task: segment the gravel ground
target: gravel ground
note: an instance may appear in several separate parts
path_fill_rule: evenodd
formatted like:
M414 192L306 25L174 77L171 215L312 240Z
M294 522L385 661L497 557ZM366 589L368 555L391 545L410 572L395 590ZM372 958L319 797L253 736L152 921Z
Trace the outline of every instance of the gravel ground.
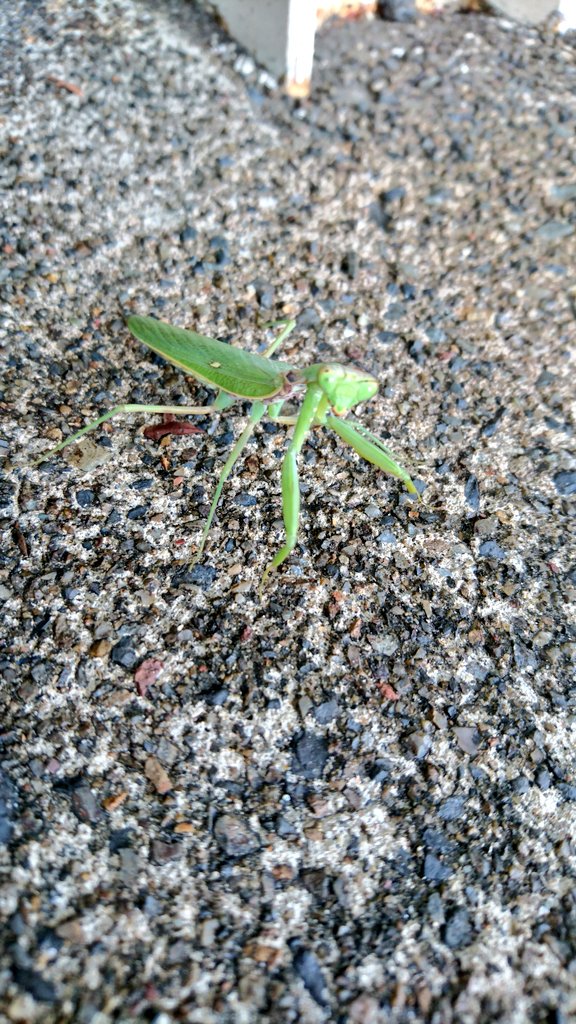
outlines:
M17 3L2 6L2 258L0 280L6 451L0 593L4 631L0 795L1 1022L249 1024L253 1021L356 1024L569 1022L576 1020L575 807L573 645L574 554L568 516L576 482L572 412L576 321L575 49L571 42L475 14L400 24L364 21L327 27L319 37L314 98L301 106L282 97L202 12L180 1L146 5L132 1ZM263 319L299 316L283 355L298 364L337 358L366 367L382 380L382 392L357 415L386 439L424 491L419 504L327 433L317 432L303 452L301 543L257 604L256 582L281 538L279 467L287 430L265 424L229 485L202 561L189 568L218 472L244 410L198 421L206 434L147 440L141 418L117 419L87 443L32 469L31 459L115 402L205 402L211 394L144 350L123 327L129 312L153 314L255 350L267 337Z

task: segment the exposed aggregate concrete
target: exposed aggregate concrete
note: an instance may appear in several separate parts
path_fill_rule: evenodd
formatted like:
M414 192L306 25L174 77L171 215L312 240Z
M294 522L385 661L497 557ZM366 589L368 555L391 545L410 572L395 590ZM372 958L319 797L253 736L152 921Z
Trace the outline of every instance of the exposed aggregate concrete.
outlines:
M0 10L2 78L2 198L0 290L6 449L0 594L3 624L0 804L0 1021L252 1023L567 1022L576 1019L574 616L574 343L576 332L575 49L565 40L481 16L328 26L321 32L313 98L301 106L282 97L201 11L180 1L146 6L130 0L34 4L19 1ZM303 451L301 544L257 604L256 583L281 538L279 471L287 431L265 424L227 488L203 560L189 568L217 475L243 411L197 421L206 434L150 441L136 419L118 419L87 443L32 469L32 458L117 402L207 403L211 394L142 349L123 326L129 312L154 314L255 350L267 337L262 320L299 316L282 356L298 364L337 358L364 366L383 380L381 394L357 413L417 477L424 498L418 504L326 433L317 432Z

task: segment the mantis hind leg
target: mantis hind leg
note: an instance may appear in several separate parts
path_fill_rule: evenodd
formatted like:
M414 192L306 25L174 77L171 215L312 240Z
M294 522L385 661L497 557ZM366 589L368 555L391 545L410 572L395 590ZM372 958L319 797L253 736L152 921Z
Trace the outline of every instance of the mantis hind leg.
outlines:
M91 422L57 445L45 452L31 464L35 466L72 444L116 415L144 412L159 414L188 415L205 415L211 412L220 410L213 405L196 407L178 406L167 406L139 404L123 404L118 405Z
M198 550L191 564L196 564L202 554L205 544L224 485L233 470L234 466L253 433L256 426L266 412L266 406L261 403L255 403L252 408L249 421L234 445L225 463L219 478L205 525L202 534Z

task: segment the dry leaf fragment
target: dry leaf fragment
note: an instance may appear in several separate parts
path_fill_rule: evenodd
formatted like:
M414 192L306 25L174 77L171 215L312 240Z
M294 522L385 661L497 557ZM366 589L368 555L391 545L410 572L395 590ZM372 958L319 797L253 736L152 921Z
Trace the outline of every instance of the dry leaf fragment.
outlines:
M203 433L202 429L186 421L172 419L167 417L163 422L146 427L143 431L143 436L152 440L157 440L167 435L186 435L196 433Z
M161 764L155 757L151 756L146 760L144 769L146 777L150 780L157 792L163 796L173 788L172 783L167 773Z
M112 811L118 808L128 797L128 791L125 790L106 798L103 802L104 809L108 811Z

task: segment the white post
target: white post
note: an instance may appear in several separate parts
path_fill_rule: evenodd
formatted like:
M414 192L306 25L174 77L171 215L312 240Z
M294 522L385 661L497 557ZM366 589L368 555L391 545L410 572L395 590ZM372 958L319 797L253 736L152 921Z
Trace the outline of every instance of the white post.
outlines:
M376 0L210 0L221 16L230 34L249 50L276 78L281 79L287 92L292 96L303 97L309 94L313 66L315 33L318 25L330 15L352 16L373 11L376 6Z
M277 78L281 79L286 73L286 65L289 13L292 0L214 0L214 4L222 18L229 33Z
M309 93L314 57L314 45L317 22L317 5L316 0L290 0L289 5L285 74L285 89L291 96L305 96Z

